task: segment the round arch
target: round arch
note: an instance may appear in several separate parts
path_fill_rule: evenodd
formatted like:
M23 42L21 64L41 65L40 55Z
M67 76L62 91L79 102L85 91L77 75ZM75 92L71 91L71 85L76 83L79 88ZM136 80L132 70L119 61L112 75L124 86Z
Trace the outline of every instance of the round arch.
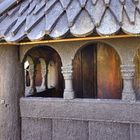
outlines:
M73 60L73 68L74 72L73 73L73 83L74 89L76 93L76 97L81 98L93 98L112 99L121 99L122 85L122 79L120 69L121 60L118 54L114 48L104 43L92 43L85 46L85 45L80 48L77 52Z
M24 63L26 59L27 56L31 56L33 58L35 66L35 72L34 76L35 80L35 85L36 85L38 89L36 93L35 92L33 96L54 97L62 97L63 95L63 77L61 73L61 69L62 65L61 59L59 55L53 48L44 46L37 46L39 47L30 48L32 49L28 50L24 57L23 62ZM47 80L48 74L48 66L50 61L53 61L56 67L57 73L57 77L55 79L57 84L53 87L48 86ZM54 78L54 75L50 75L53 76Z
M41 78L41 84L40 88L41 90L45 90L47 87L46 77L47 75L46 76L47 71L47 67L46 62L44 58L39 58L40 64L41 71L40 69L41 73L42 80Z
M85 43L86 42L81 43L81 45L76 48L72 57L74 60L74 58L78 51L79 51L83 48L89 45L94 44L103 44L110 47L114 49L114 50L118 55L121 62L121 64L123 60L120 52L118 48L117 50L117 47L112 43L108 41L102 40L98 41L88 41Z

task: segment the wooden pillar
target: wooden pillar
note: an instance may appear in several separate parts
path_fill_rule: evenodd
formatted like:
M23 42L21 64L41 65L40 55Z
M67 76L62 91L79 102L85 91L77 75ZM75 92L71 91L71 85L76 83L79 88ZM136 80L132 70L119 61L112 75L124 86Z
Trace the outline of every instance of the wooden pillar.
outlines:
M42 79L41 87L40 87L42 91L47 89L47 83L46 85L47 77L47 68L46 63L44 59L40 58L41 67L41 71Z
M12 46L8 47L6 46L4 47L0 47L0 140L20 140L20 122L19 103L19 99L22 94L24 90L24 79L23 77L24 73L24 69L23 69L19 59L18 52L18 47Z
M36 65L32 64L30 65L29 66L29 71L30 83L30 87L28 93L28 95L31 95L35 93L36 92L35 81L35 66Z
M133 101L137 100L136 99L135 94L133 87L133 81L134 77L135 67L134 65L121 65L121 70L123 81L123 89L122 96L122 100Z
M73 73L72 66L70 65L65 65L67 66L63 66L62 69L62 73L64 77L65 83L64 96L63 94L64 98L65 99L74 99L74 93L72 79L73 78L72 73Z

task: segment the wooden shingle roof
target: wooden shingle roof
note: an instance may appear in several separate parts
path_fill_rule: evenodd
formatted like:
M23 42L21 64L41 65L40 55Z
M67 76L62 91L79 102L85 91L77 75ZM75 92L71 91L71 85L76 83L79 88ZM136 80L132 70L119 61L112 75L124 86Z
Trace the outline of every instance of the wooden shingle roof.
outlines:
M106 36L118 33L119 31L123 32L127 34L140 34L140 0L17 0L6 0L0 4L0 36L9 42L17 42L25 38L27 38L32 41L36 40L40 40L46 37L50 37L56 39L61 38L67 35L72 35L76 37L84 37L89 35L93 36L97 34L101 36Z

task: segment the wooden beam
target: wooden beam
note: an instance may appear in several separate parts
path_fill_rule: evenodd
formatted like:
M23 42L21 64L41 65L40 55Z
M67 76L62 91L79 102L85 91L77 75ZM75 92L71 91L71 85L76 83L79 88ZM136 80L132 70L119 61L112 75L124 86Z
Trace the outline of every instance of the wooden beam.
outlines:
M69 42L85 41L99 40L114 39L129 38L136 38L140 37L140 35L113 35L111 36L101 36L89 37L73 38L59 39L55 40L57 39L53 40L54 39L50 40L46 40L27 42L14 43L8 42L4 42L0 43L0 45L5 46L16 46L29 45L33 45L38 44L36 45L43 44L54 43Z
M14 43L4 42L0 42L0 46L19 46L21 44L17 43Z
M24 42L18 43L21 45L28 45L41 44L54 43L67 42L71 42L84 41L99 40L108 39L112 39L127 38L140 37L140 35L116 35L112 36L103 36L89 37L75 38L60 39L56 40L44 40L40 41L28 42Z

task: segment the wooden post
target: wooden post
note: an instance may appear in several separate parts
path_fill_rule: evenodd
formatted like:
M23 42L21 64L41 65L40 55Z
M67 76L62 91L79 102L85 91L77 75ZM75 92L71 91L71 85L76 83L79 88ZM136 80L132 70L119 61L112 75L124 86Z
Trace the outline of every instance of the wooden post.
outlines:
M65 86L63 98L66 99L74 99L74 93L72 81L73 76L72 78L73 69L72 71L72 65L67 65L62 67L62 72L65 82Z
M36 91L35 82L35 68L34 64L30 65L29 66L29 72L30 82L30 86L29 90L27 94L29 95L33 95Z
M40 58L41 67L41 71L42 79L41 87L40 87L42 91L47 89L47 83L46 85L47 78L46 80L47 76L47 69L45 60L42 58Z
M10 47L6 46L4 47L0 47L0 140L20 140L20 122L19 103L19 99L24 90L24 79L23 77L24 73L24 69L23 69L19 59L18 56L18 47L14 46Z

